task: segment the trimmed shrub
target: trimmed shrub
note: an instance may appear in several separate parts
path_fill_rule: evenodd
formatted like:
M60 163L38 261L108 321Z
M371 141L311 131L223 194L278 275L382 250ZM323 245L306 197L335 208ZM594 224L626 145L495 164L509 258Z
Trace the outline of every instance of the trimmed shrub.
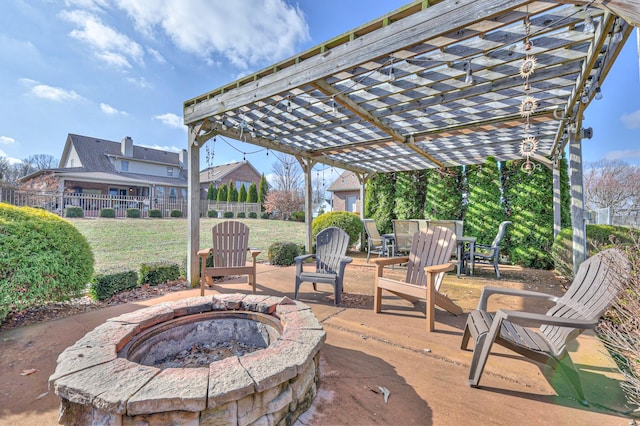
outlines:
M264 213L261 213L261 219L270 219L270 214L266 212L262 212Z
M304 222L305 220L305 213L302 211L296 211L291 214L290 219L292 221L300 222Z
M84 213L82 208L80 207L66 207L65 210L65 217L70 218L82 218L84 217Z
M640 238L640 230L636 230L621 226L617 226L589 224L586 227L587 249L587 256L588 256L610 247L615 244L624 245L633 244L633 238ZM573 279L573 259L572 228L564 228L557 236L552 247L552 256L554 263L554 268L558 274L569 279Z
M170 281L177 280L180 276L180 269L178 264L165 262L154 262L152 263L144 263L141 265L139 279L139 284L149 284L153 286Z
M99 217L104 218L115 218L116 216L115 209L111 208L101 208L99 212Z
M246 218L246 213L244 212L238 212L237 216L235 217L240 218Z
M234 213L231 211L226 211L223 213L223 217L226 218L232 218L234 217Z
M138 286L138 275L136 271L129 270L131 271L98 274L92 278L89 292L95 300L105 300L118 293Z
M207 211L207 217L212 218L216 218L218 217L218 213L217 210L212 209Z
M162 212L160 209L150 209L148 213L149 217L152 218L161 218L163 217Z
M364 231L363 224L359 216L355 213L343 211L337 211L333 212L328 212L318 216L312 223L312 232L315 242L315 236L322 230L332 226L338 227L344 230L350 236L349 245L352 246L356 244L359 240L360 236Z
M20 208L0 202L0 323L10 311L17 311L51 301L62 301L81 296L93 276L94 258L91 249L86 239L72 224L56 215L43 210L26 207Z
M268 252L268 259L272 265L287 266L291 265L295 262L294 258L300 254L299 247L295 243L291 242L275 242L269 247Z
M141 214L139 209L137 208L130 208L126 210L125 215L128 218L140 218L140 216Z
M177 210L171 210L170 213L170 217L177 218L182 217L182 212L183 211L175 209Z
M256 219L257 217L257 212L249 212L248 215L249 218Z

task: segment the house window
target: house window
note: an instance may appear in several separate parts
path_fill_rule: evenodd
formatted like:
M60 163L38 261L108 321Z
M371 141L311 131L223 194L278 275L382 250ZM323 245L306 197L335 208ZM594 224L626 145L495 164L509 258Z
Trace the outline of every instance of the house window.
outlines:
M167 176L172 177L173 175L173 167L167 167Z
M70 167L74 167L74 159L71 159L70 162Z
M164 199L165 195L165 187L161 186L157 186L155 190L155 194L156 198L163 199Z
M346 201L346 211L351 212L356 212L356 205L357 197L355 196L347 196Z
M172 187L171 189L170 187L170 193L169 198L172 200L176 200L177 196L177 189Z
M251 182L238 180L235 183L237 189L239 190L242 185L244 184L246 190L248 191L251 184Z
M186 188L182 188L181 191L181 195L182 199L186 199L187 197L187 190Z
M129 161L125 160L122 160L121 163L121 170L124 171L128 171L129 169Z

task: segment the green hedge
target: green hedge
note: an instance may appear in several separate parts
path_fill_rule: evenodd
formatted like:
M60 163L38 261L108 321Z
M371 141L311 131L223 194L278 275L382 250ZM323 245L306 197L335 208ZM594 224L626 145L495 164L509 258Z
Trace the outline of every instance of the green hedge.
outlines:
M207 217L212 218L216 218L218 217L218 213L217 210L212 209L207 211Z
M9 312L16 311L51 301L62 301L81 296L93 276L94 258L91 249L86 239L72 224L56 215L43 210L26 207L19 208L8 204L0 203L0 322L4 319Z
M261 219L270 219L270 214L266 212L262 212L264 213L261 213Z
M90 287L90 293L93 298L97 300L105 300L118 293L138 286L138 275L136 271L126 271L122 272L97 274L92 280Z
M587 250L587 256L594 254L617 243L622 245L631 244L633 240L631 233L635 233L638 239L640 236L640 231L625 227L620 226L600 225L590 224L586 226ZM573 253L572 232L572 228L565 228L559 233L554 242L552 249L552 255L554 263L554 267L557 273L569 279L573 279Z
M180 276L180 269L178 264L163 262L154 262L152 263L143 263L140 268L139 283L142 284L149 284L153 286L170 281L177 280Z
M182 217L182 211L180 210L171 210L170 213L170 217L172 217L177 218Z
M137 208L130 208L125 211L125 216L128 218L140 218L141 214L139 209Z
M305 213L302 211L296 211L291 214L290 219L292 221L300 222L304 222L305 220Z
M111 208L101 208L99 212L99 217L104 218L115 218L116 216L115 209Z
M248 214L248 218L256 219L257 217L257 212L249 212Z
M238 211L237 218L246 218L246 213L244 212L239 212Z
M163 217L162 212L160 209L150 209L149 212L149 217L152 218L161 218Z
M312 223L312 232L315 242L315 236L322 230L332 226L338 227L344 230L350 236L349 245L351 246L355 244L359 241L360 236L364 231L363 224L359 216L355 213L343 211L337 211L333 212L328 212L318 216Z
M298 246L294 243L290 242L274 242L268 249L268 259L272 265L288 266L293 264L296 256L300 255L300 250Z
M84 212L82 208L80 207L66 207L65 210L65 217L70 218L83 218L84 216Z
M223 217L226 218L232 218L234 217L234 213L231 211L226 211L223 213Z

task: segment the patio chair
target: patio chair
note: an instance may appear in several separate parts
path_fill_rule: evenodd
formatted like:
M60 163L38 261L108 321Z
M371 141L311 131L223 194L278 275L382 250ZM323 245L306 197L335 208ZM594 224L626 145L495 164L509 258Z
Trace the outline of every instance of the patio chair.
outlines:
M253 249L248 247L249 229L245 224L235 221L224 221L212 227L213 247L197 251L201 264L201 275L200 280L201 292L201 296L204 296L205 286L205 282L212 286L212 277L239 275L248 275L248 284L252 286L253 294L256 294L256 258L261 251ZM206 265L206 261L211 253L213 260L213 266L210 267ZM247 251L249 251L252 257L252 264L247 267Z
M500 244L505 232L506 226L513 223L510 221L504 221L499 224L498 232L491 245L475 244L474 258L474 262L479 262L492 263L498 280L501 278L499 270L500 248ZM471 262L470 255L467 251L464 255L465 272L470 260Z
M382 295L383 289L414 303L421 299L426 301L426 327L429 332L434 330L435 312L435 304L455 315L462 314L463 310L445 295L439 292L439 285L442 281L437 279L437 275L454 269L455 265L450 263L451 251L456 244L456 238L454 232L449 229L438 227L432 227L426 233L416 232L412 238L412 244L409 256L373 259L373 261L377 266L374 294L374 312L381 313ZM400 263L407 263L407 273L403 281L383 277L384 266Z
M475 342L468 380L468 384L473 387L478 387L492 344L496 343L535 361L548 365L562 374L572 387L582 404L587 405L579 376L567 352L567 345L586 329L592 329L596 327L603 312L611 306L616 296L629 278L630 266L628 259L622 252L616 249L609 249L595 255L582 263L571 285L563 296L559 297L537 292L505 288L487 287L483 289L477 309L469 314L466 324L461 345L461 349L467 349L469 340L472 336ZM498 309L495 314L487 313L487 299L494 294L546 299L556 304L544 314Z
M345 255L349 244L349 235L343 230L337 227L329 227L319 232L316 236L316 254L307 254L295 257L296 267L295 292L293 299L298 300L299 288L302 282L313 282L313 289L317 291L316 283L331 284L334 288L334 293L335 297L334 302L336 306L340 306L343 283L344 271L347 264L352 262L352 258ZM310 272L304 271L303 264L306 260L311 258L315 260L315 272Z
M386 256L388 253L389 247L387 247L387 241L380 235L376 225L376 221L373 219L363 219L363 222L367 237L367 257L366 262L368 263L371 254L378 254L378 256Z
M419 222L416 220L393 220L394 242L394 256L398 254L409 253L412 247L412 240L415 233L420 231L419 226Z

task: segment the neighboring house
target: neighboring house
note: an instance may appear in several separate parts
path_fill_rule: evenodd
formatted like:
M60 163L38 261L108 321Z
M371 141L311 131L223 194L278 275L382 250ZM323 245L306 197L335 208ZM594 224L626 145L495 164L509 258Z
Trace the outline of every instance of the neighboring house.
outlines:
M164 200L179 202L187 199L187 151L171 152L135 145L130 137L123 138L121 142L117 142L69 133L58 168L40 170L20 179L20 189L53 192L63 192L67 194L80 194L143 197L158 201Z
M332 207L330 201L325 199L321 203L313 205L313 209L312 216L314 218L318 216L320 212L325 213L330 212L332 211Z
M356 175L350 171L344 171L326 190L332 192L332 199L333 211L347 211L356 213L360 213L360 207L361 203L360 196L360 184Z
M257 189L259 189L261 175L251 163L246 160L217 166L210 167L200 172L201 201L206 199L209 183L213 183L214 188L218 188L225 184L228 186L232 180L238 192L242 184L245 184L245 189L248 193L251 183L255 184Z

